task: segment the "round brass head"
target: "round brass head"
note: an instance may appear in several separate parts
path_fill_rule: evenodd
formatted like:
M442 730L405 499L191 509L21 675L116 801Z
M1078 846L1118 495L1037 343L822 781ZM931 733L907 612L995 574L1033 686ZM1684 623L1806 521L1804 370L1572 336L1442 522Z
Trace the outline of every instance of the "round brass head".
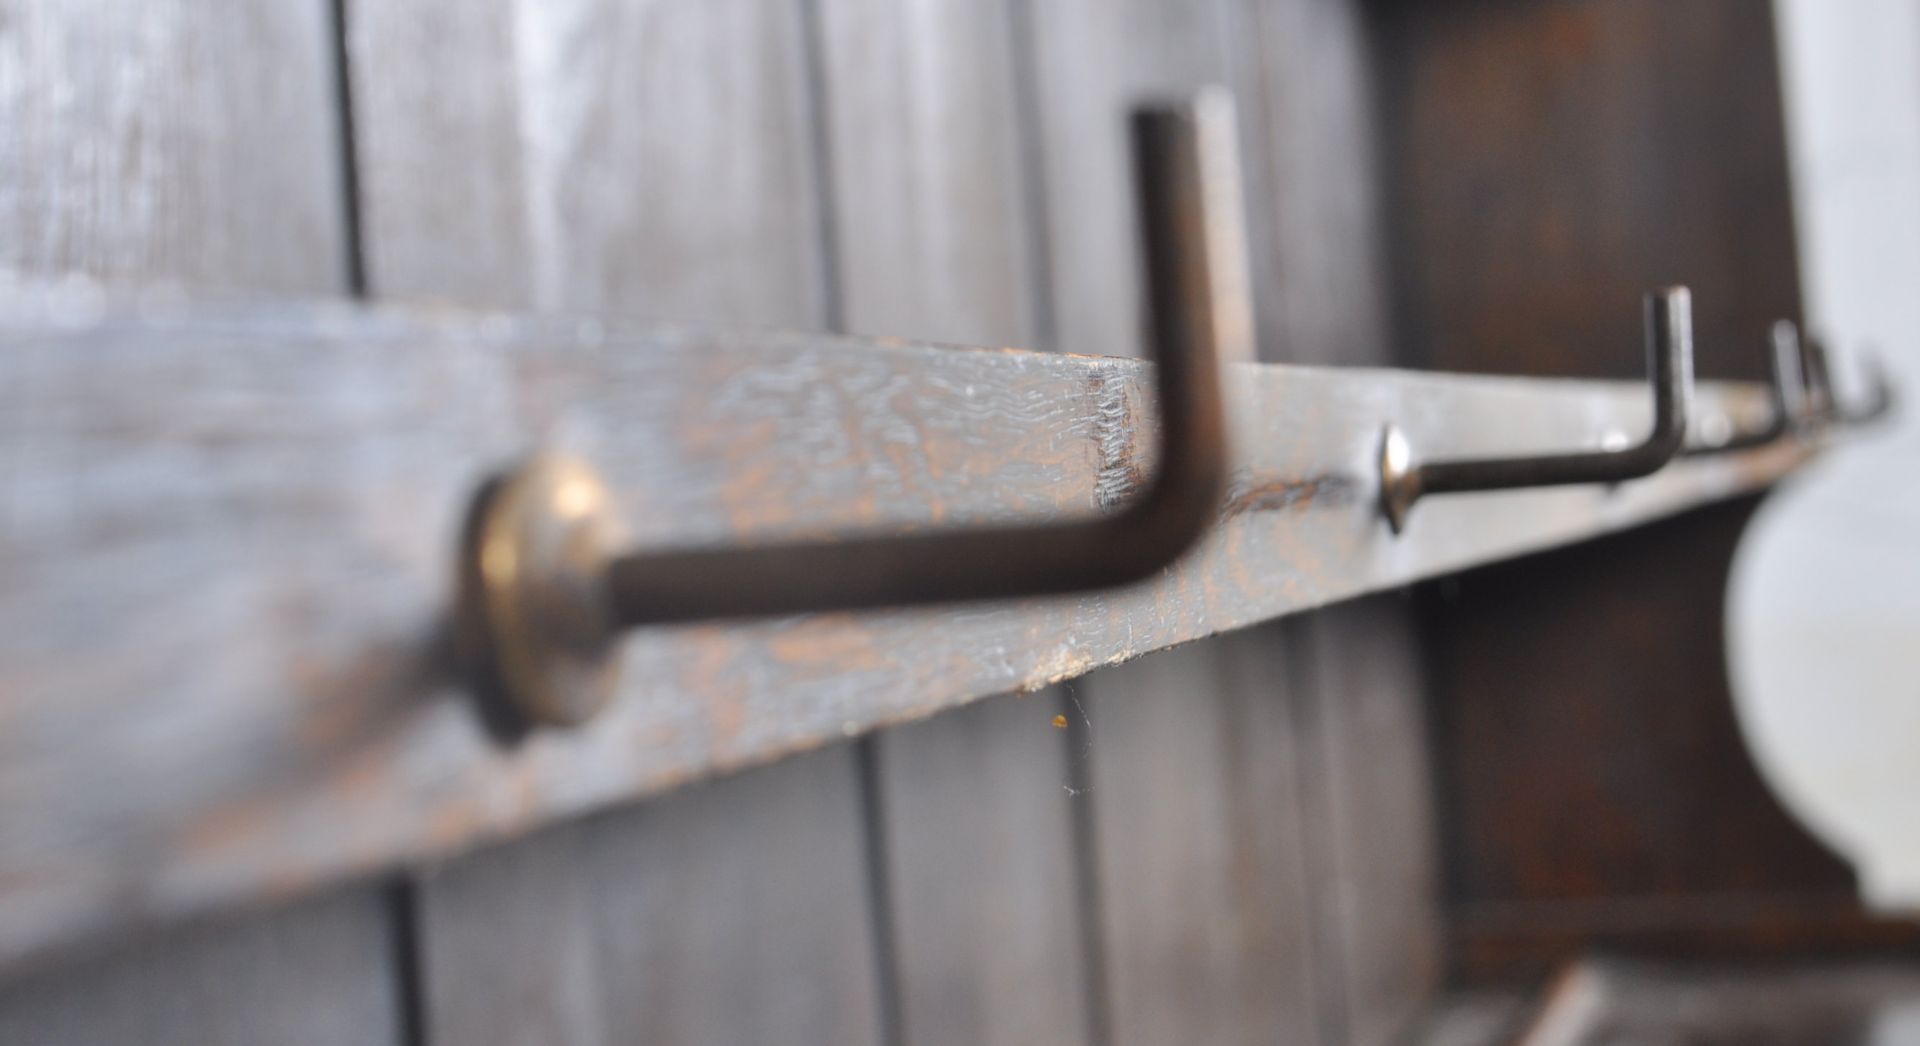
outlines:
M472 507L462 547L460 613L478 683L531 723L574 726L590 718L609 701L617 684L619 627L608 588L608 566L623 545L623 529L606 488L593 468L576 459L552 454L532 459L485 485Z

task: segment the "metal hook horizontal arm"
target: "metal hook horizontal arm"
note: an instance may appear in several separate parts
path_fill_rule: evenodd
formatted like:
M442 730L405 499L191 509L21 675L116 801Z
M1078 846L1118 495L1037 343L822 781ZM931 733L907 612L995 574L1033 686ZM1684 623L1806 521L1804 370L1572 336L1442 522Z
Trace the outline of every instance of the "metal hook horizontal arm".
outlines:
M1806 378L1803 372L1803 351L1797 325L1783 318L1772 325L1769 340L1770 379L1769 384L1770 415L1766 424L1760 429L1732 435L1718 443L1687 446L1682 452L1682 456L1699 457L1745 451L1770 445L1803 429L1808 417L1809 401Z
M1684 445L1693 386L1690 296L1685 287L1672 287L1645 297L1645 335L1654 408L1651 430L1639 444L1627 448L1538 456L1412 463L1409 444L1397 427L1389 425L1384 433L1380 457L1381 507L1396 534L1402 529L1413 504L1426 495L1579 484L1619 482L1652 474L1672 459Z
M764 546L621 552L610 498L589 466L572 459L543 457L488 485L471 515L463 553L463 631L471 638L482 683L534 721L562 724L582 722L606 703L615 687L620 633L635 626L809 612L1038 596L1114 586L1144 579L1190 549L1215 518L1226 485L1227 453L1218 360L1249 356L1252 335L1232 102L1224 92L1207 92L1186 103L1141 110L1131 123L1146 263L1152 362L1160 417L1160 451L1154 476L1136 499L1115 514L1082 520Z

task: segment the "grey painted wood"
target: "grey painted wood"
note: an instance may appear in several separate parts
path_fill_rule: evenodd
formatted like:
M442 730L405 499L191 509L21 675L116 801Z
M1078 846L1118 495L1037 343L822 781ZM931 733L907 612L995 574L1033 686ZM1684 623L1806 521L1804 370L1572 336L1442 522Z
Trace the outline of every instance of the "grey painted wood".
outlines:
M541 443L581 454L601 467L639 544L933 523L1095 511L1100 488L1155 437L1144 365L1132 361L781 336L642 335L615 322L340 309L88 322L62 305L62 317L0 322L0 483L11 519L0 539L0 660L10 666L0 720L5 833L0 835L0 953L11 958L69 936L164 918L431 855L1009 690L1036 688L1173 643L1635 523L1772 482L1808 458L1798 446L1685 462L1617 490L1562 488L1430 500L1396 539L1379 520L1369 482L1381 417L1399 417L1417 443L1473 453L1583 443L1605 428L1645 424L1645 390L1629 386L1247 365L1228 384L1239 470L1220 524L1196 552L1153 582L1117 592L909 613L824 615L727 627L645 631L626 644L623 692L592 726L503 747L481 727L444 654L450 559L459 519L479 477ZM1704 384L1704 407L1750 415L1765 402L1759 387ZM883 437L912 453L867 453Z
M835 200L834 214L844 326L855 334L1039 348L1030 240L1025 159L1021 150L1010 0L945 0L908 4L876 0L818 0L825 115Z
M1423 678L1415 636L1406 626L1407 608L1398 596L1383 595L1322 610L1306 620L1311 683L1302 690L1300 729L1308 816L1308 851L1312 856L1320 948L1327 971L1328 1021L1340 1041L1370 1045L1405 1041L1441 984L1440 892L1433 777L1429 769Z
M372 291L381 297L424 297L503 307L567 308L676 319L817 329L820 325L819 223L799 4L751 0L574 0L517 4L506 0L349 1L349 28L368 272Z
M842 321L852 331L973 344L1037 345L1040 340L1025 158L1021 150L1012 14L1006 3L957 0L905 5L885 0L821 0L818 38L830 156ZM1057 692L1004 698L874 736L875 775L899 1034L911 1044L1085 1042L1086 1003L1063 735L1050 724L1062 706Z
M1237 88L1260 357L1291 362L1348 363L1377 359L1387 348L1386 283L1378 263L1374 172L1367 149L1374 131L1366 93L1365 44L1354 5L1308 0L1182 4L1142 0L1107 5L1044 0L1034 4L1040 89L1047 126L1051 242L1059 259L1056 291L1064 346L1121 345L1135 282L1125 206L1129 189L1116 118L1132 98L1214 82ZM1154 1041L1168 1034L1209 1029L1223 1040L1271 1037L1280 1021L1289 1040L1308 1041L1334 1025L1341 969L1323 960L1315 982L1307 874L1296 785L1282 778L1255 795L1287 813L1276 829L1274 861L1244 871L1267 882L1266 909L1243 913L1275 938L1240 950L1217 942L1210 961L1192 966L1186 980L1161 983L1185 943L1174 925L1152 921L1176 901L1162 894L1190 873L1194 841L1181 834L1206 817L1146 825L1121 841L1103 838L1096 873L1108 923L1104 939L1109 1020L1115 1041ZM1239 706L1265 696L1223 689L1247 684L1209 664L1210 657L1233 657L1225 648L1188 655L1184 683L1162 675L1136 682L1122 669L1088 680L1092 695L1138 687L1188 693L1187 705ZM1217 764L1224 741L1202 714L1160 720L1139 716L1112 717L1106 732L1149 731L1108 748L1185 747L1196 764ZM1160 775L1140 789L1204 804L1185 766L1147 762L1133 772ZM1229 919L1236 898L1202 889L1190 897L1187 919ZM1300 642L1318 626L1309 618L1273 634L1265 656L1278 657L1279 636L1290 630ZM1264 977L1268 995L1249 995L1239 986ZM1314 901L1333 887L1314 882Z
M875 1042L878 1031L866 881L856 867L862 846L855 771L843 748L703 784L633 809L592 818L447 864L424 877L429 1037L442 1043Z
M1112 1041L1116 1043L1318 1041L1306 871L1301 832L1292 701L1280 632L1267 626L1164 652L1086 679L1091 788L1085 798L1093 812Z
M112 285L174 283L241 293L328 294L346 290L348 264L334 44L324 2L248 6L246 11L200 0L159 0L130 5L89 0L8 0L0 5L0 227L0 271L51 277L72 273ZM285 911L258 911L25 970L0 983L0 1043L382 1043L399 1039L402 1013L387 897L377 886L360 886ZM104 866L83 862L37 873L100 880ZM76 730L111 729L81 704ZM215 672L244 658L229 647L206 663ZM103 896L90 903L98 915L111 920L121 904ZM19 682L10 659L2 691L11 700ZM138 743L164 747L165 729ZM10 455L33 454L32 444L15 444ZM32 526L32 511L8 523ZM189 712L179 726L196 730Z
M0 141L0 269L46 276L71 272L118 284L169 281L247 291L316 292L342 288L346 263L331 41L324 2L259 5L240 15L216 0L156 0L130 5L104 0L8 0L0 5Z
M1249 69L1241 119L1256 128L1246 148L1260 205L1250 209L1251 220L1267 222L1269 234L1254 241L1268 246L1265 277L1259 285L1261 358L1276 362L1340 365L1386 365L1394 363L1391 286L1383 254L1388 234L1383 222L1384 192L1375 147L1377 132L1373 85L1378 76L1363 3L1346 0L1241 0L1242 44Z
M1438 986L1438 896L1431 789L1421 717L1426 697L1410 606L1380 597L1308 614L1284 626L1296 653L1306 850L1310 862L1322 1034L1330 1041L1367 1044L1402 1040ZM1263 125L1262 182L1270 189L1264 215L1271 224L1271 283L1261 289L1269 306L1260 313L1263 359L1338 365L1385 365L1397 361L1384 217L1387 189L1375 144L1380 135L1375 90L1381 73L1365 6L1343 0L1247 2L1244 22L1256 86L1247 118Z
M31 971L0 984L0 1043L76 1045L141 1043L156 1046L244 1046L272 1043L360 1045L400 1042L400 979L395 971L385 898L376 890L359 888L269 913L255 913L156 937L106 955Z
M892 912L905 1039L912 1043L1085 1042L1087 1009L1069 805L1071 779L1063 756L1065 735L1052 724L1065 707L1055 690L1029 695L1002 695L933 719L883 733L877 738Z
M1304 879L1297 861L1298 825L1291 782L1236 780L1216 769L1229 761L1230 721L1282 695L1248 691L1262 682L1239 671L1249 653L1244 641L1209 643L1097 674L1084 683L1091 716L1091 791L1078 815L1092 820L1087 872L1099 965L1092 971L1099 1036L1113 1043L1240 1040L1270 1034L1278 1021L1295 1028L1313 1027L1309 941L1304 933ZM1130 155L1124 135L1127 110L1142 97L1181 93L1210 83L1245 89L1236 59L1237 10L1220 2L1036 0L1028 11L1051 261L1050 287L1061 347L1074 352L1139 353L1140 271ZM1249 261L1257 285L1271 282L1259 113L1242 108L1239 126L1249 218ZM1239 806L1246 801L1271 805L1276 819L1256 826ZM1282 717L1255 718L1284 749L1290 742ZM1256 313L1266 309L1267 293L1255 293Z
M819 329L827 316L809 78L801 5L673 0L528 4L420 0L352 6L351 35L370 284L377 296L438 297L491 306L523 305ZM841 746L801 757L761 776L657 801L635 818L611 817L449 867L424 883L429 1035L437 1042L863 1042L879 1033L860 797L851 749ZM518 961L501 962L499 954L526 947Z
M1047 235L1052 262L1048 276L1060 347L1066 351L1136 356L1141 354L1138 294L1141 279L1136 208L1126 121L1130 109L1145 98L1179 96L1205 84L1243 88L1234 58L1237 26L1233 8L1223 0L1024 0L1025 34L1035 88ZM1266 284L1266 251L1261 240L1264 189L1254 182L1249 189L1250 259L1256 284ZM1240 113L1242 155L1260 155L1259 127Z

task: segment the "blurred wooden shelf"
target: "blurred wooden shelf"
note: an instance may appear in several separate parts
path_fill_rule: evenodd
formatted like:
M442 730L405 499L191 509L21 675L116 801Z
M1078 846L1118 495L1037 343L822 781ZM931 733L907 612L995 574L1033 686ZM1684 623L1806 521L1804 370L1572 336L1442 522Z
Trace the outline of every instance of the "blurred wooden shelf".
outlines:
M461 516L482 477L537 448L566 448L601 465L644 547L1067 515L1120 504L1153 468L1152 382L1138 361L788 334L660 330L603 319L318 304L114 306L71 292L10 294L0 312L0 463L8 520L0 539L0 658L7 666L0 724L0 962L116 928L151 923L453 852L554 820L999 693L1037 688L1158 649L1297 611L1632 526L1775 483L1812 453L1799 443L1677 462L1643 482L1429 499L1396 538L1377 509L1377 452L1388 420L1433 454L1490 454L1581 447L1646 426L1650 408L1641 383L1518 379L1244 363L1228 377L1234 482L1217 527L1199 549L1147 585L1081 597L639 631L627 642L624 690L591 726L505 744L484 728L450 658L446 619ZM1769 405L1759 384L1702 383L1697 410L1740 427L1761 424Z

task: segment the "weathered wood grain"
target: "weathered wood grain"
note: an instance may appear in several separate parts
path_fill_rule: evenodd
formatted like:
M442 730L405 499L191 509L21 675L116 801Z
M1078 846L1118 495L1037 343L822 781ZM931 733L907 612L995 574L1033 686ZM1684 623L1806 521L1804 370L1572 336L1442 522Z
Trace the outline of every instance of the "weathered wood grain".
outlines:
M1074 713L1052 689L1029 695L1001 695L962 709L880 733L875 739L904 1037L911 1042L1085 1042L1087 1016L1069 794L1071 782L1054 716Z
M1394 417L1418 447L1466 453L1582 444L1646 422L1645 391L1634 386L1246 365L1229 375L1237 479L1216 533L1153 584L1074 598L643 632L628 642L623 693L598 723L504 748L484 731L446 661L444 630L454 536L479 478L540 444L569 449L601 464L641 544L1093 512L1102 492L1139 482L1155 423L1141 363L783 335L644 334L612 321L320 307L99 319L68 297L0 308L0 482L9 524L0 537L0 659L10 666L0 698L0 796L9 830L0 841L0 953L11 958L76 934L141 923L460 847L990 694L1045 685L1164 646L1357 594L1618 528L1768 483L1805 458L1794 446L1684 463L1619 489L1567 488L1431 499L1396 539L1378 518L1372 474L1380 421ZM1761 389L1707 385L1703 409L1757 415Z
M985 345L1035 345L1037 333L1036 260L1030 257L1028 167L1021 145L1010 0L950 0L905 4L874 0L817 0L823 113L831 172L840 320L853 333ZM1114 113L1115 131L1121 131L1125 113Z
M1083 798L1093 810L1111 1039L1117 1043L1286 1041L1308 1043L1320 1040L1296 752L1298 741L1280 631L1266 626L1167 651L1086 678L1090 787Z
M1222 0L1181 3L1164 0L1032 0L1021 13L1034 88L1045 237L1049 249L1048 292L1059 347L1067 351L1125 356L1143 355L1139 311L1131 307L1143 272L1125 116L1142 99L1181 96L1208 85L1241 86L1231 73L1235 27L1230 6ZM1248 182L1250 267L1257 286L1266 286L1262 185ZM1239 124L1242 156L1258 156L1261 150L1260 127L1243 110Z
M821 0L817 41L829 162L840 321L847 329L957 343L1039 345L1045 340L1039 266L1034 251L1030 158L1023 151L1014 15L1009 3L956 0L904 5L887 0ZM906 1043L1085 1043L1087 1006L1063 736L1049 722L1064 707L1057 693L994 699L872 737L874 804L898 1034Z
M1652 286L1685 282L1695 294L1696 365L1703 376L1761 379L1766 371L1764 338L1774 319L1799 319L1800 293L1771 8L1732 0L1675 5L1652 0L1594 0L1528 5L1481 0L1442 5L1394 0L1373 8L1380 35L1379 86L1390 151L1402 348L1408 360L1439 369L1623 378L1640 372L1637 314L1614 304Z
M251 913L236 922L219 921L159 937L88 963L27 972L0 985L0 1042L81 1046L139 1043L157 1046L251 1046L258 1043L401 1044L399 987L387 926L388 910L378 890L357 889L270 913Z
M1249 209L1254 221L1267 223L1271 231L1253 242L1268 244L1267 277L1259 286L1261 359L1273 362L1345 365L1388 365L1398 362L1392 324L1394 297L1386 257L1385 187L1376 142L1379 132L1375 94L1379 71L1364 4L1345 0L1243 0L1239 25L1249 84L1242 104L1243 120L1258 126L1249 141L1250 185L1262 194Z
M82 277L112 285L170 284L258 293L332 294L347 290L350 269L333 35L325 2L233 5L203 0L159 0L130 4L84 0L4 0L0 13L0 272ZM323 901L193 927L79 961L17 972L0 984L0 1042L234 1044L285 1041L377 1044L402 1038L404 1013L386 894L379 885L361 883ZM166 729L197 729L190 713L149 738L164 746ZM32 829L6 816L0 835ZM0 531L26 522L8 513ZM105 720L74 729L111 729Z
M1285 625L1296 705L1304 850L1308 861L1321 1036L1327 1041L1359 1044L1398 1041L1438 986L1438 879L1424 729L1425 681L1410 655L1417 645L1411 608L1387 596L1306 614ZM1369 6L1340 0L1265 0L1248 4L1247 31L1259 88L1253 102L1264 126L1274 272L1262 336L1263 358L1279 361L1381 366L1397 362L1404 350L1393 330L1395 295L1387 253L1392 232L1384 218L1389 192L1380 151L1381 117L1376 98L1382 72Z
M1170 1034L1216 1041L1311 1032L1314 1025L1310 941L1306 925L1296 789L1284 756L1266 778L1196 768L1241 768L1229 729L1250 708L1284 708L1285 698L1235 666L1252 658L1280 656L1271 642L1254 655L1244 643L1219 643L1096 675L1081 685L1093 743L1084 751L1094 786L1076 804L1090 847L1083 886L1097 954L1092 987L1097 1037L1117 1043L1164 1041ZM1250 266L1261 346L1273 352L1277 333L1271 239L1275 201L1264 181L1267 121L1243 60L1244 14L1239 3L1143 0L1109 3L1052 0L1031 5L1029 57L1038 113L1050 279L1060 347L1077 352L1137 354L1141 305L1137 234L1119 119L1143 97L1176 95L1210 83L1236 88ZM1279 724L1262 737L1290 751L1291 733ZM1276 815L1264 822L1248 817L1247 802Z
M0 270L40 275L75 273L111 283L177 282L192 286L307 294L343 288L347 266L330 31L323 2L259 5L240 15L216 0L156 0L129 5L103 0L8 0L0 5L0 225Z
M1388 594L1316 612L1299 641L1310 645L1298 669L1309 678L1299 702L1303 781L1308 800L1307 833L1314 874L1316 933L1327 969L1322 986L1333 996L1325 1010L1333 1040L1361 1045L1405 1042L1442 982L1442 916L1438 840L1420 655L1403 599Z
M516 3L509 0L347 1L368 280L375 297L431 298L494 307L567 308L724 323L820 327L823 290L801 5L747 0Z
M672 318L821 329L832 315L805 5L747 0L535 3L410 0L352 5L350 24L370 286L376 297L437 297L478 305L607 310ZM518 1043L530 1035L571 1042L862 1042L879 1034L858 778L852 749L838 745L780 768L768 782L662 799L634 818L610 818L443 869L424 884L429 1036L445 1043ZM530 1028L500 1006L471 998L476 986L549 1023ZM536 946L517 964L493 958L530 940ZM550 880L592 884L549 894ZM508 395L539 395L538 382ZM530 939L512 927L540 927ZM685 356L674 367L705 366Z
M803 1042L860 1044L879 1041L866 882L857 872L862 830L853 761L815 755L686 789L666 799L579 822L430 871L424 881L429 1031L432 1040L452 1043Z

